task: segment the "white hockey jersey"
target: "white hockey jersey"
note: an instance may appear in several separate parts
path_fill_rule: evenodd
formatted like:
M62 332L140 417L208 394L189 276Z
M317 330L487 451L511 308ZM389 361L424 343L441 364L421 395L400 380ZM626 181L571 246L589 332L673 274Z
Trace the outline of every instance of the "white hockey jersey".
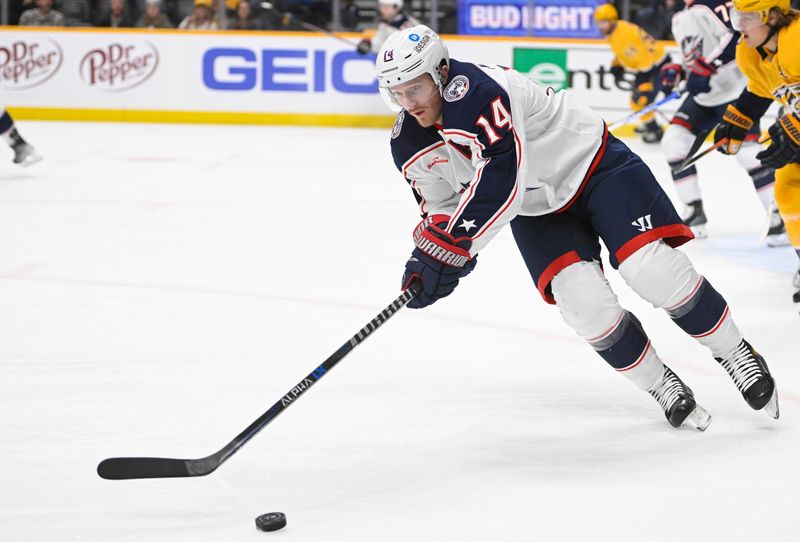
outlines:
M608 134L603 120L586 106L577 103L570 92L545 90L520 73L506 68L484 66L451 60L448 82L443 90L442 111L443 125L423 129L411 115L401 112L393 129L391 145L395 163L413 189L423 217L441 213L450 217L447 229L457 237L472 238L471 255L477 254L497 233L517 215L541 215L565 210L575 198L602 156Z
M412 16L400 13L390 22L380 21L377 30L371 39L371 48L372 52L377 53L390 35L399 30L410 28L422 24Z
M694 101L700 105L710 107L724 104L736 99L740 95L746 84L746 78L735 64L735 48L739 35L731 26L729 14L731 3L724 0L699 0L674 15L672 21L672 33L682 50L684 66L688 64L694 57L701 56L718 66L717 73L711 76L710 81L711 91L694 96Z

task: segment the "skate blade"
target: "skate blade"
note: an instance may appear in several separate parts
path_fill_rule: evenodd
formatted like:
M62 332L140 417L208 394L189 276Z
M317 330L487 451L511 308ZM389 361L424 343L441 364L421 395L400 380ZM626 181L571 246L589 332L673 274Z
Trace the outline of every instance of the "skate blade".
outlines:
M765 406L763 410L773 419L778 419L780 415L777 387L773 392L773 393L769 401Z
M708 237L706 226L705 224L700 225L690 226L690 228L694 234L696 239L704 239Z
M23 167L28 167L41 161L43 157L42 156L37 154L33 154L33 155L28 156L25 160L18 164L19 165Z
M790 242L788 236L788 234L784 233L779 234L767 235L765 241L767 246L773 248L790 246Z
M710 424L712 419L711 414L698 404L689 416L684 420L700 431L705 431Z

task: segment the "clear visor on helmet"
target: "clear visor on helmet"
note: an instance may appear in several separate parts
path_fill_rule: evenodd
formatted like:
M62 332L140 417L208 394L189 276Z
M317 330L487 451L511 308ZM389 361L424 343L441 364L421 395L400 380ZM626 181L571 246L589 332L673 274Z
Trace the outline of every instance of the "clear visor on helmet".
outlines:
M739 32L747 32L763 25L760 14L757 12L742 12L735 9L731 9L730 12L732 27Z
M408 82L402 83L388 87L380 87L380 92L384 100L390 108L395 111L405 110L412 111L430 101L435 95L439 93L439 87L433 80L429 73L424 73Z

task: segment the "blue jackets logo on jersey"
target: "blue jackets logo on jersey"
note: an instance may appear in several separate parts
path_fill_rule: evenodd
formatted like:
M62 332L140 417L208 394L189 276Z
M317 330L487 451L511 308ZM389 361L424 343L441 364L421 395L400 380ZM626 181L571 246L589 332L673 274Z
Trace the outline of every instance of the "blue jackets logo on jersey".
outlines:
M453 102L459 100L465 96L469 89L469 82L468 78L462 75L458 75L452 79L452 81L448 84L443 93L444 99L449 102Z
M401 133L404 119L404 111L401 111L397 117L391 133L391 138L394 139L398 137Z

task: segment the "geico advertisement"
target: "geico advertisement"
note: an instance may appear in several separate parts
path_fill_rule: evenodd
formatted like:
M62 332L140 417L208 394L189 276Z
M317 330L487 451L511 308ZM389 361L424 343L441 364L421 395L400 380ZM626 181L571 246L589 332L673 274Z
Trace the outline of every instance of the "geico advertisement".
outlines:
M390 115L378 94L374 71L374 56L362 56L339 41L324 36L232 33L108 32L50 29L46 32L6 30L0 35L0 85L5 105L33 107L194 111L279 112ZM615 82L609 70L612 54L603 43L563 44L556 42L475 40L447 38L451 56L460 60L509 66L526 74L542 86L575 91L583 102L594 108L627 110L630 81Z

